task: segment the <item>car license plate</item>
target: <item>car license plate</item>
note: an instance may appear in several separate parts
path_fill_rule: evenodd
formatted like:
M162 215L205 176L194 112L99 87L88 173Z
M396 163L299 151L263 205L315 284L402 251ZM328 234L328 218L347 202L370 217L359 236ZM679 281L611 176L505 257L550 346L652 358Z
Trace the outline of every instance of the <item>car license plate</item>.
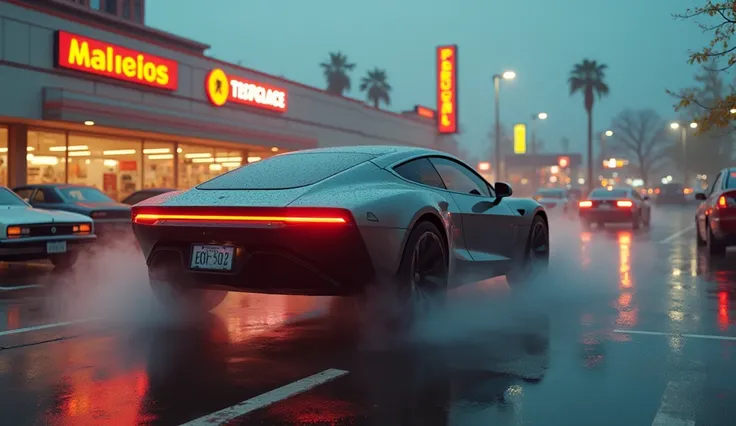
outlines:
M190 269L222 271L232 271L234 252L234 247L229 246L211 245L194 245L192 249L190 265Z
M47 242L46 247L47 253L50 254L54 254L65 253L67 250L67 245L66 241L57 241L53 242Z
M602 210L610 210L611 208L612 207L608 204L601 204L600 206L599 204L599 209Z

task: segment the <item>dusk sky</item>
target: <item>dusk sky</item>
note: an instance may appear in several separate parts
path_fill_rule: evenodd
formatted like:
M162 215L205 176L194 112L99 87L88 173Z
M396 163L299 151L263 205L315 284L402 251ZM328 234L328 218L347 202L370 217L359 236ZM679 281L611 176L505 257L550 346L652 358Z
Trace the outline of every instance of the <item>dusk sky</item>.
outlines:
M329 51L343 51L358 67L352 75L353 89L348 96L364 99L357 89L359 79L370 67L386 68L393 89L391 111L409 110L416 104L435 106L434 46L441 44L459 44L459 78L460 122L465 132L459 139L465 149L481 157L491 144L487 135L493 125L493 94L491 76L508 69L517 72L517 80L501 84L501 121L507 125L528 120L533 113L547 111L550 119L540 124L538 134L548 152L560 151L560 138L569 137L572 150L584 152L587 128L582 95L570 97L566 79L573 64L587 57L609 65L607 80L612 94L595 105L594 130L604 131L618 112L626 108L654 108L665 120L678 118L672 107L674 101L664 90L690 86L697 68L687 63L688 50L702 47L709 39L694 22L676 20L671 15L705 2L698 0L528 0L521 2L503 2L488 0L464 0L452 3L438 0L374 0L369 3L334 0L305 1L301 0L227 0L205 1L157 0L147 2L146 19L150 26L212 45L209 55L316 87L326 87L319 63L327 59Z

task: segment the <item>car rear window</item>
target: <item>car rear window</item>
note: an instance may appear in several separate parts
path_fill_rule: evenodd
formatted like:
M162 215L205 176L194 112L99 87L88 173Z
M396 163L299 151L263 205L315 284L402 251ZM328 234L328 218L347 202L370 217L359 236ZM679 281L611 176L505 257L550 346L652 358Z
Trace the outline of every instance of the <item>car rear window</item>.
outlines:
M65 201L70 203L79 202L96 202L103 203L114 202L111 198L98 189L90 187L60 187L59 191Z
M564 198L565 194L565 191L557 190L539 190L536 195L543 198L549 198L560 199Z
M727 176L726 187L728 189L736 189L736 170L731 170Z
M596 189L591 192L590 198L624 198L628 196L628 190L615 190L617 189L611 190L602 188L600 189Z
M284 189L296 188L314 184L355 166L370 160L376 156L363 153L347 153L319 152L317 153L304 153L284 154L253 163L214 178L201 184L196 188L206 190L221 190L232 189L251 190Z

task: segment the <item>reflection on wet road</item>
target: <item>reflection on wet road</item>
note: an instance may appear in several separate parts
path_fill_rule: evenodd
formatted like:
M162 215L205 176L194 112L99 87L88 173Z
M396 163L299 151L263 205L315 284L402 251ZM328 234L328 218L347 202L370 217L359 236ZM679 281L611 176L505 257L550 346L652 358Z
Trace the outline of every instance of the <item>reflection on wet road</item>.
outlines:
M46 424L57 425L204 424L213 420L252 425L481 425L727 425L735 418L736 334L736 252L723 259L710 259L695 246L690 209L655 209L651 229L608 228L583 231L571 221L552 224L553 264L549 279L509 292L502 278L455 290L446 309L419 325L411 341L390 343L363 337L349 300L318 298L232 294L215 313L196 318L180 318L160 310L142 279L145 275L134 255L112 255L69 277L59 277L44 265L0 267L1 288L24 287L0 292L0 414L0 424Z

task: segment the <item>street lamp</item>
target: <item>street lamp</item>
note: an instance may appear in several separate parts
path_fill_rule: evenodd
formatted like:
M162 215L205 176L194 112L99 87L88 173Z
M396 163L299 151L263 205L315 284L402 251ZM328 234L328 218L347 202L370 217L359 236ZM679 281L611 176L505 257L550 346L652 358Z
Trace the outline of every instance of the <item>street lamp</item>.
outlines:
M539 112L541 113L533 114L531 116L531 154L537 154L536 131L536 124L537 120L545 120L548 118L548 114L544 112Z
M683 157L683 185L687 186L688 175L687 158L687 127L682 125L678 122L670 122L670 128L674 130L681 129L681 138ZM688 127L692 129L696 129L699 125L695 122L691 122Z
M605 136L608 137L612 137L614 133L613 131L609 130L608 129L605 133Z
M506 71L501 74L496 74L493 76L495 99L495 168L494 172L496 181L501 181L501 151L500 111L499 107L500 101L500 83L502 79L507 80L514 80L516 77L516 73L512 71Z

